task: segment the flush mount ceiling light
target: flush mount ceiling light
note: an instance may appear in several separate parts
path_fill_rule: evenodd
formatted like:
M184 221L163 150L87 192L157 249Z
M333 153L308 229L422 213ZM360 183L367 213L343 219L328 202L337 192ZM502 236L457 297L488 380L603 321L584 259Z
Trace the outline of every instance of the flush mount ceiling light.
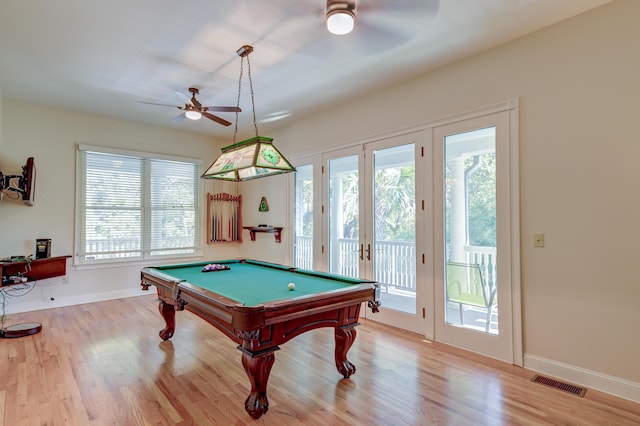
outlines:
M202 176L204 178L231 181L244 181L279 174L297 171L272 143L272 138L258 136L258 131L255 112L255 106L250 64L248 56L253 50L252 46L244 45L236 52L241 58L240 76L239 80L235 128L232 145L222 148L222 153ZM255 130L255 137L236 143L236 139L238 124L238 117L244 62L246 58L247 63L253 114L253 122Z
M356 12L355 0L351 1L327 0L326 11L326 22L328 31L337 35L342 35L350 33L354 27Z

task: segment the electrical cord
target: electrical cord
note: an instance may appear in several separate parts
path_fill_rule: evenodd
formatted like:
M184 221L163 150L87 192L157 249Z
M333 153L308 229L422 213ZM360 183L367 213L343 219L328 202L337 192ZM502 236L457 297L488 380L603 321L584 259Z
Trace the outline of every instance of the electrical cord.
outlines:
M6 312L6 308L8 301L7 297L20 297L24 296L28 294L35 288L36 282L32 280L32 282L22 284L18 284L4 287L0 287L0 295L2 298L0 305L1 312L0 313L0 330L4 329L4 323L7 316Z
M0 330L4 330L4 324L6 316L6 307L7 301L3 290L4 289L0 290L0 295L2 298L1 304L0 325Z
M32 260L31 256L27 256L25 259L25 274L29 273L31 270L31 264Z
M17 200L21 197L20 194L8 191L9 188L6 189L2 191L3 196L5 196L10 199Z
M4 288L0 291L2 294L12 298L25 296L31 292L35 288L36 282L34 281L21 284L17 284L9 286L9 288Z

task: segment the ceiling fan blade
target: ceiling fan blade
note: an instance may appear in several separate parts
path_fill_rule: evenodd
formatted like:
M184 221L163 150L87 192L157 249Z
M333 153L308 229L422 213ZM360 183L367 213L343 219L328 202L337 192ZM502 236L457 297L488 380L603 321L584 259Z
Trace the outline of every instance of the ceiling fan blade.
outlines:
M242 112L241 108L237 107L214 106L205 106L204 105L203 110L222 112Z
M232 123L219 117L214 115L207 112L202 112L202 115L222 125L227 126L231 125Z
M172 120L172 122L176 123L180 122L186 118L186 114L184 111L183 113L179 115Z
M194 106L192 101L191 100L187 95L183 93L178 91L174 91L177 96L184 102L188 105Z
M144 104L154 105L161 106L165 106L177 108L181 108L182 107L174 105L157 103L141 101L136 101L136 102Z

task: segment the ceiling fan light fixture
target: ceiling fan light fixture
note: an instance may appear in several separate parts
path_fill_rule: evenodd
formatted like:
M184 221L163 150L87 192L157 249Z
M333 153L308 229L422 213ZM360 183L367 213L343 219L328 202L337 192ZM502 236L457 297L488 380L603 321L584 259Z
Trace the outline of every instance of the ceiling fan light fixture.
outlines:
M193 120L197 120L201 119L202 115L202 113L198 111L192 110L187 110L185 113L186 118Z
M327 30L331 33L337 35L344 35L349 33L353 30L355 21L355 3L347 2L343 2L332 0L327 0L326 19Z

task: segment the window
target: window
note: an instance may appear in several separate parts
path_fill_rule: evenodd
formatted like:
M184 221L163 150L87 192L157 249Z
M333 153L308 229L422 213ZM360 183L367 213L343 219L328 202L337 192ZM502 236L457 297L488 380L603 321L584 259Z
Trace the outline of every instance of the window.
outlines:
M298 268L309 269L313 269L313 232L314 228L313 215L313 164L309 164L296 167L294 186L294 257L294 266Z
M76 207L76 264L87 264L114 261L130 261L166 257L195 256L201 253L199 222L199 189L200 161L170 158L157 155L105 149L80 145L77 160Z

